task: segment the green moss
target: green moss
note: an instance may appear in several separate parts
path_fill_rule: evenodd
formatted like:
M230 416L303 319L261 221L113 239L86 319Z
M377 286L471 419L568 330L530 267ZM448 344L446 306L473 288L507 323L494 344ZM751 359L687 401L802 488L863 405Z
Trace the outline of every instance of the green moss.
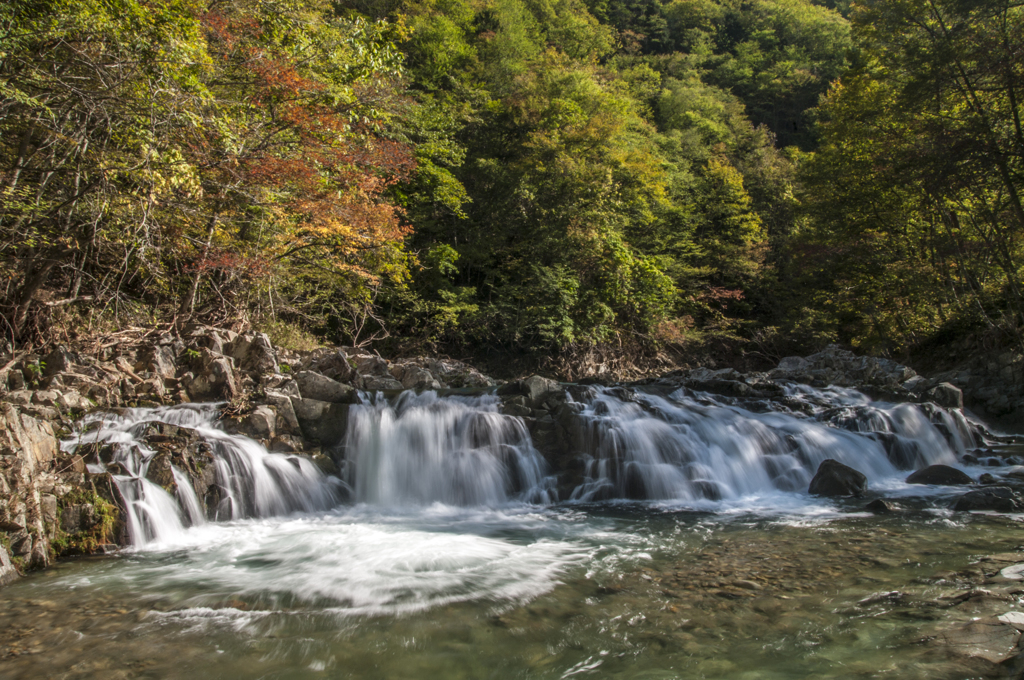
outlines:
M113 542L116 527L120 519L120 511L117 506L101 496L93 489L84 489L79 488L71 491L59 500L57 520L53 538L50 543L52 553L54 557L65 555L82 554L89 554L95 551L99 546ZM68 534L62 530L64 509L72 506L90 504L96 512L97 522L93 527L87 530Z

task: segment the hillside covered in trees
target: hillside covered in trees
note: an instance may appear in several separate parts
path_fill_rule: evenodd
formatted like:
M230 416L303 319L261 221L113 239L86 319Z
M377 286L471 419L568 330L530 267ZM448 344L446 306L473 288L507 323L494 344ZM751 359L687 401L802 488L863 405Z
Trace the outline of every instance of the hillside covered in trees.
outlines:
M13 0L0 6L0 331L13 345L44 341L56 325L76 331L143 320L245 322L287 333L296 328L347 344L574 356L602 346L637 355L722 337L752 342L764 352L810 350L836 340L874 353L903 353L950 334L980 333L1021 346L1024 160L1020 102L1024 85L1024 6L1007 0L873 0L859 5L803 0L272 0Z

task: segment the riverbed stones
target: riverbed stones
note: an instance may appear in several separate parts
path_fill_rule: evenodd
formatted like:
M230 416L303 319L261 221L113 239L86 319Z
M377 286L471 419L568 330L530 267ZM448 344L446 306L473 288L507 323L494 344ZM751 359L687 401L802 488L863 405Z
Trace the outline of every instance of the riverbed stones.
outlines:
M913 473L906 478L906 483L910 484L933 485L972 485L975 481L962 471L947 465L937 464L926 467Z
M809 486L808 491L811 495L833 497L854 496L859 495L867 489L867 479L864 474L833 459L826 459L819 465L818 469Z

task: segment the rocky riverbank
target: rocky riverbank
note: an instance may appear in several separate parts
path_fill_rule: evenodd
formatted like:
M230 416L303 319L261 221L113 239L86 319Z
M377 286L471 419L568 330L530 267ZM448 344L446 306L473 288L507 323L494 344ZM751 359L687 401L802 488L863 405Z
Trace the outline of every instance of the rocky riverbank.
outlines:
M264 333L239 334L216 328L195 328L181 334L157 330L125 332L87 348L57 347L43 355L29 354L6 358L0 419L0 584L14 577L18 569L42 568L61 555L102 551L126 542L122 501L108 472L90 472L111 463L111 447L85 446L70 453L60 448L85 412L197 402L223 402L222 427L260 441L269 451L308 457L326 473L336 473L343 451L349 406L358 401L359 391L392 393L402 390L486 390L497 386L504 414L522 417L537 447L557 474L561 499L582 482L581 454L588 453L588 433L578 418L591 385L568 385L538 376L501 384L462 362L424 357L392 361L356 348L327 348L301 353L275 347ZM712 370L699 367L615 387L623 400L638 392L667 394L681 388L695 394L715 394L756 411L759 401L772 400L794 410L808 409L807 400L786 400L786 384L853 386L877 398L933 404L952 409L963 407L963 392L940 376L928 379L891 360L864 357L833 347L809 357L786 357L773 371L742 374L733 369ZM209 515L220 499L210 452L204 441L189 429L153 423L139 437L158 454L148 468L148 479L173 493L177 483L170 466L185 472L204 513Z

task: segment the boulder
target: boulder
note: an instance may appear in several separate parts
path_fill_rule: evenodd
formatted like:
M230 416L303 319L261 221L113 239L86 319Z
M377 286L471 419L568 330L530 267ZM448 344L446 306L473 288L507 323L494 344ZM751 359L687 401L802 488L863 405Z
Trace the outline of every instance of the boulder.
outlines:
M224 399L231 399L238 395L238 390L231 361L228 357L216 354L204 347L200 352L199 358L193 361L197 366L194 377L190 379L183 377L184 385L190 398L197 401Z
M389 363L384 359L376 355L360 353L352 355L350 358L360 376L374 376L382 378L391 378Z
M808 491L811 495L832 497L843 496L854 496L859 495L867 489L867 479L864 474L833 459L826 459L820 464L816 473L810 483Z
M520 382L520 389L522 394L527 398L528 406L533 409L540 408L549 397L563 395L563 390L559 383L553 380L536 375L534 375Z
M916 471L906 478L906 483L911 484L940 485L969 485L974 483L973 479L961 470L945 465L932 465Z
M865 506L865 510L877 514L886 514L898 512L904 509L902 505L886 499L876 499Z
M361 379L364 389L368 391L401 390L405 388L402 383L389 376L385 377L373 375L368 376L364 375Z
M70 370L77 361L77 357L62 346L58 346L43 359L41 363L45 366L43 373L45 377L50 377L62 372Z
M162 451L152 458L148 465L145 478L173 494L177 487L172 468L171 454Z
M429 370L414 365L397 367L392 372L395 377L401 381L402 385L405 389L424 390L433 390L442 389L443 386Z
M318 442L325 447L335 446L342 442L347 431L349 405L304 398L291 398L292 405L303 434L306 439Z
M955 408L962 409L964 404L962 391L957 387L947 382L943 382L928 390L924 393L924 397L938 405L947 408Z
M1008 487L996 486L989 486L982 489L971 491L958 498L954 507L954 511L962 511L983 510L1001 512L1020 512L1024 507L1021 497Z
M301 427L298 420L291 400L292 396L300 398L298 395L289 395L277 392L269 391L266 394L266 400L269 405L273 406L276 411L277 419L275 424L277 431L283 434L288 434L301 435Z
M354 388L327 377L311 371L301 371L295 374L295 380L298 386L300 394L304 398L333 403L339 403L350 404L358 401L358 396Z
M150 372L162 378L175 378L177 368L174 353L168 346L158 345L147 349L135 366L136 372Z
M268 440L274 438L276 431L276 423L277 417L275 411L270 407L265 405L261 405L243 419L240 431L248 436L258 439Z
M337 381L347 383L359 376L344 351L340 349L332 348L327 350L320 350L314 353L306 362L307 369Z
M0 587L7 585L15 580L18 576L18 572L14 567L6 550L3 546L0 546Z
M225 353L231 356L235 360L242 371L252 374L257 374L277 372L278 368L276 353L268 336L264 333L253 333L238 337L231 342L225 345Z

